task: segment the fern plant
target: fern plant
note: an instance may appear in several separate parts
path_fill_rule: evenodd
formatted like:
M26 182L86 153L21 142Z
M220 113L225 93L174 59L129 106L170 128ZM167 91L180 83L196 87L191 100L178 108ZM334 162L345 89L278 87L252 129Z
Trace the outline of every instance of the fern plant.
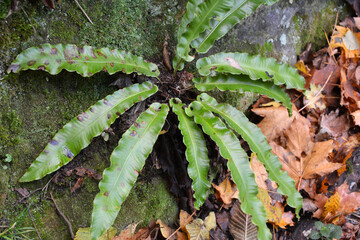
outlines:
M128 195L156 141L170 109L177 115L186 150L185 154L188 161L188 173L192 181L195 201L194 206L198 210L206 198L211 185L208 179L209 162L204 133L210 136L218 146L220 154L225 158L233 179L239 189L239 196L243 212L251 214L253 223L258 225L258 239L271 239L271 234L266 225L267 219L264 207L257 197L258 189L247 156L234 132L240 134L248 143L252 151L256 153L259 159L266 167L271 179L277 182L279 193L287 196L287 204L296 209L297 217L302 206L302 196L296 191L294 181L281 169L281 165L276 156L271 153L271 148L259 128L248 120L243 113L226 103L219 103L206 93L202 93L196 100L186 106L179 98L170 99L169 104L153 103L122 136L110 159L111 164L103 173L103 178L99 184L100 192L95 196L91 227L91 238L96 239L112 225L124 201ZM7 71L14 72L30 69L47 71L51 74L56 74L63 70L74 71L87 78L100 71L105 71L111 74L121 71L126 74L135 73L150 77L148 81L121 89L101 100L74 118L59 131L35 160L19 181L26 182L37 180L67 164L83 149L88 146L93 138L98 136L114 122L119 116L136 103L156 94L158 90L156 78L160 75L157 66L129 53L104 48L98 49L89 46L79 47L72 45L56 45L44 44L39 47L32 47L19 54ZM192 80L199 91L207 91L215 88L234 91L251 91L263 94L283 103L288 109L290 114L292 110L290 99L281 87L303 89L304 80L295 69L285 64L279 64L273 59L249 55L245 53L221 53L199 59L196 64L199 77ZM221 38L238 22L253 12L262 4L270 5L277 0L244 0L240 1L230 0L188 0L187 10L178 29L177 44L173 65L175 72L183 69L185 63L193 60L194 56L188 54L193 49L197 52L206 53L217 39Z

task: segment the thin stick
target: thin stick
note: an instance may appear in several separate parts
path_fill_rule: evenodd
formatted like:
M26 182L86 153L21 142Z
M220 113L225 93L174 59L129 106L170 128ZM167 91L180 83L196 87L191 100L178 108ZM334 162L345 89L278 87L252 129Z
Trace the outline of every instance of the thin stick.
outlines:
M69 220L67 218L61 211L58 207L53 197L51 192L49 192L51 199L53 202L55 206L55 207L59 214L64 220L67 224L68 225L68 229L72 239L74 239L75 236L74 235L71 224Z
M331 55L333 58L336 64L337 66L338 64L333 53L332 55L333 52L332 47L331 48L330 43L326 33L324 31L327 41L328 42L331 53ZM337 12L337 13L334 26L333 29L331 37L332 38L335 31L335 28L338 20L338 16L339 12Z
M32 221L34 227L39 239L42 240L40 233L39 233L37 228L33 217L31 213L30 208L28 209L28 213Z
M318 100L318 97L325 87L330 79L331 75L332 77L333 71L329 74L328 78L325 83L322 87L312 99L304 106L299 110L297 111L300 112L308 106Z
M92 21L86 13L85 11L78 2L77 0L74 0L83 13L84 14L91 24L93 24L93 22Z
M170 237L172 237L183 227L187 225L190 221L192 217L196 212L196 209L187 219L187 220L184 226L182 226L180 225L178 229L177 229L167 238L165 239L168 240L172 238Z

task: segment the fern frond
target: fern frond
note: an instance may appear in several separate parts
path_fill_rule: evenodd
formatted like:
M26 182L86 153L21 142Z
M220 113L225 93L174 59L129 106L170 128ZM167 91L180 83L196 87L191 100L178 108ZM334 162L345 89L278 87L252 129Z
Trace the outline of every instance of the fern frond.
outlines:
M225 13L213 20L214 22L209 30L201 33L199 37L192 42L191 45L194 48L200 53L205 53L213 46L214 42L222 37L231 29L238 23L243 19L253 13L260 5L265 3L270 5L278 1L276 0L271 1L257 0L243 0L241 1L236 1L233 7L229 11Z
M31 47L19 54L15 60L7 70L8 73L12 71L16 73L20 71L29 69L34 70L43 70L48 72L53 75L57 74L64 69L71 72L75 71L85 77L91 76L100 71L105 71L111 74L121 71L127 74L135 72L136 73L152 77L155 77L159 75L159 70L155 64L146 62L143 58L135 56L129 53L115 49L114 51L107 48L95 49L90 46L78 47L75 45L62 45L64 44L51 45L47 43L42 45L39 47Z
M189 0L186 6L186 11L183 17L182 18L180 25L177 32L177 42L179 43L183 41L182 39L182 35L186 32L188 28L188 24L196 17L196 14L198 10L198 5L203 2L201 1L203 0ZM184 67L184 62L182 62L182 58L177 54L175 54L173 61L173 68L176 69L183 69ZM175 53L178 52L177 46L175 52ZM191 61L192 59L188 60Z
M186 153L185 151L186 158L189 163L188 168L188 173L190 177L193 181L192 184L192 188L194 191L194 196L196 200L194 204L195 208L199 209L206 199L208 191L211 185L207 177L209 169L210 162L208 157L208 153L205 140L203 136L202 132L194 121L189 117L185 113L183 106L186 105L181 103L180 99L170 99L170 105L174 113L178 116L179 124L179 128L183 136L183 140L186 147Z
M251 123L244 114L235 108L228 104L223 103L219 104L216 100L205 93L198 96L198 99L206 109L220 115L232 129L242 136L245 141L249 144L251 150L256 153L258 158L265 166L269 174L270 179L274 180L278 185L278 193L288 196L287 203L292 207L296 209L297 216L299 216L299 212L302 207L302 198L300 194L296 189L294 180L285 172L281 170L282 166L276 155L272 154L270 145L268 143L266 138L255 124Z
M111 166L103 171L103 178L99 184L100 191L96 196L94 200L94 205L92 217L91 232L91 239L97 240L105 231L111 227L118 213L123 202L124 202L135 182L139 173L142 169L146 159L152 150L158 136L164 124L169 108L166 104L153 103L148 110L142 113L136 121L123 135L117 147L113 152L110 158Z
M157 86L147 82L140 84L135 84L129 87L119 90L96 103L83 113L74 118L68 123L58 132L32 164L20 180L20 182L27 182L39 179L50 173L55 171L72 160L82 149L88 146L93 138L101 134L103 130L109 128L112 123L125 111L130 108L133 104L150 96L157 92Z
M217 88L222 91L228 90L233 91L250 91L256 93L267 95L268 97L280 102L286 106L290 114L292 114L292 105L291 100L287 93L280 87L275 85L271 82L264 82L260 80L252 80L246 75L242 75L219 74L213 77L206 77L193 79L196 88L201 91L209 91L215 88Z
M250 167L248 157L244 150L242 149L239 141L231 130L228 129L222 121L209 111L205 109L205 108L200 102L194 101L190 105L185 111L189 116L193 116L196 123L200 124L204 132L210 136L215 142L219 148L220 153L222 157L228 160L228 167L231 172L231 175L239 190L239 200L242 202L241 207L244 212L252 215L252 220L254 224L258 226L259 230L258 235L259 239L271 239L271 234L266 225L267 219L265 209L262 203L256 196L258 192L258 188L254 178L254 174Z
M222 73L229 73L237 75L242 74L249 75L252 80L262 79L265 81L272 81L274 84L279 85L285 84L287 88L291 88L304 89L305 81L303 77L297 73L297 69L291 67L286 64L278 64L275 59L262 57L258 55L252 56L246 53L223 53L223 52L205 58L199 59L196 65L201 75L206 76L210 75L211 71Z
M195 17L187 25L187 30L182 32L178 39L178 43L175 51L176 56L173 61L173 65L175 70L182 70L183 66L182 61L191 62L194 58L193 56L189 56L190 48L190 43L199 36L199 34L210 27L210 19L214 17L223 15L225 13L230 10L234 3L234 0L207 0L198 5L198 8L188 9L186 10L189 11L196 12L188 15L192 16L194 13Z

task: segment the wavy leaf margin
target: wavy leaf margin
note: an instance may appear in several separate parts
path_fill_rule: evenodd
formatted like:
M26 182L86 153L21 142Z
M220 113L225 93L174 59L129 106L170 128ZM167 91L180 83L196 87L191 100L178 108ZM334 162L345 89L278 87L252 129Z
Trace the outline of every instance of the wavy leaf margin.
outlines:
M111 50L108 48L95 49L94 47L90 46L79 47L71 44L65 45L61 44L53 45L47 43L42 45L39 47L32 47L25 50L18 55L7 71L8 73L12 72L16 73L22 70L41 70L46 71L53 75L56 75L64 69L70 72L76 72L84 77L89 77L100 71L107 71L110 75L120 71L127 74L135 72L141 74L151 77L157 77L160 73L156 65L152 63L147 62L141 57L136 56L126 52L115 49Z
M250 91L256 93L267 95L268 97L280 102L288 109L290 115L292 115L292 103L290 98L286 92L279 86L274 85L272 82L264 82L260 80L252 80L246 75L241 75L219 74L213 77L206 77L193 79L196 88L201 91L209 91L216 88L222 91L228 90L233 91Z
M287 196L287 203L296 210L297 217L299 217L299 213L303 203L301 195L296 189L294 180L285 172L281 170L282 166L276 155L271 152L272 149L268 143L266 138L257 126L249 121L247 117L240 111L228 104L223 103L219 104L216 100L205 93L198 96L198 98L206 109L220 115L232 129L234 129L249 145L251 150L257 154L258 158L265 166L269 174L269 178L278 184L278 191L279 193Z
M252 80L262 79L264 81L272 81L274 84L279 85L285 84L287 88L296 88L300 90L304 90L305 80L302 76L298 74L297 69L293 68L286 64L278 64L274 58L266 58L259 55L251 56L246 53L226 53L222 52L211 56L199 59L196 64L199 73L203 76L208 76L212 71L222 73L228 73L236 75L243 74L249 75Z
M194 48L200 53L205 53L213 46L214 42L222 37L239 22L251 14L256 11L257 8L263 4L271 5L279 0L262 1L264 0L252 0L242 1L238 0L230 10L222 15L217 17L214 22L211 28L201 33L199 37L192 42L191 45Z
M208 157L208 152L205 140L202 132L192 118L187 116L183 107L185 104L181 103L180 99L170 99L170 105L173 111L177 115L179 122L179 128L183 136L183 141L186 147L186 153L185 151L186 158L189 163L187 170L190 177L193 181L192 184L192 188L194 191L194 196L196 200L193 206L197 209L199 209L206 199L208 192L210 188L210 182L207 177L209 169L210 161Z
M193 101L186 110L185 110L188 116L194 117L195 122L201 125L204 132L210 136L215 142L219 148L221 156L227 160L228 167L231 172L231 175L239 190L239 199L241 202L241 209L246 213L252 215L252 222L259 227L258 235L259 239L271 239L271 234L266 225L267 220L265 208L262 203L257 197L258 187L255 181L254 174L250 167L248 157L244 150L242 149L239 141L231 130L227 128L223 122L210 111L206 110L204 106L199 101Z
M135 84L119 90L99 101L84 112L74 118L60 130L56 134L53 139L49 142L45 148L27 170L20 180L20 182L27 182L39 179L50 173L51 173L70 162L82 149L88 146L93 138L101 134L103 130L109 128L112 123L124 112L137 102L141 101L157 92L157 86L147 82L140 84Z
M94 200L94 204L92 216L91 233L91 239L95 240L111 227L123 203L127 197L136 180L139 173L142 169L148 156L151 152L159 134L164 124L169 108L166 104L154 103L145 111L141 114L133 125L125 132L120 140L118 145L113 152L110 158L111 163L110 167L104 170L103 177L99 184L100 191L96 196Z

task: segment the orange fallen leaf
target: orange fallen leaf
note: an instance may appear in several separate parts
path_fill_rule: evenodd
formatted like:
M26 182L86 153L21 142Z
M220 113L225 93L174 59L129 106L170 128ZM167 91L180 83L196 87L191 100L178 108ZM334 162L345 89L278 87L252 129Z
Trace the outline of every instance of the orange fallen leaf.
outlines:
M212 185L217 191L218 195L218 199L221 199L223 203L227 205L232 203L232 199L238 199L239 192L237 189L235 184L232 184L228 178L226 178L223 182L218 185L216 185L212 183Z
M252 109L253 112L260 116L264 117L264 119L257 125L261 130L262 132L266 137L269 142L274 140L276 138L282 134L282 132L290 126L293 119L293 117L289 118L289 114L286 108L282 106L278 107L274 107L256 108ZM293 116L298 115L297 111L292 111L294 112Z
M300 71L306 75L304 76L311 76L309 67L308 67L305 65L303 60L299 60L294 66Z
M300 160L293 154L277 144L271 143L273 149L273 153L276 154L283 165L283 169L295 180L296 185L298 185L301 179L310 179L314 178L318 176L323 176L333 172L343 166L343 164L330 162L326 159L333 148L332 145L332 140L324 142L315 142L317 143L309 142L308 144L311 149L306 152L304 157L300 157Z
M323 220L327 222L334 222L334 220L338 218L342 218L347 215L357 210L360 206L360 192L350 192L348 184L345 181L342 185L336 188L334 195L328 198L323 194L318 194L315 199L315 204L319 207L318 211L314 213L313 217L319 218L323 217Z
M265 207L266 212L268 221L276 226L278 226L282 228L286 228L287 225L292 226L295 224L292 220L294 216L294 214L290 212L284 212L284 207L281 203L276 201L273 205L271 199L266 189L265 190L260 188L257 197L261 200Z
M329 215L334 215L335 212L339 209L340 201L340 196L337 191L336 193L331 196L327 201L324 206L324 210L322 214L322 218L326 218Z
M192 221L193 220L192 216L185 211L184 210L180 210L179 218L181 230L185 233L188 234L186 229L186 225Z
M344 50L346 58L356 58L360 56L360 45L359 38L360 34L352 32L349 28L347 28L340 26L335 26L336 30L332 38L330 43L330 47L335 48L341 48Z
M160 231L163 237L170 240L187 240L187 239L186 235L182 232L178 231L174 232L176 231L174 230L164 223L159 219L155 222L160 226Z

